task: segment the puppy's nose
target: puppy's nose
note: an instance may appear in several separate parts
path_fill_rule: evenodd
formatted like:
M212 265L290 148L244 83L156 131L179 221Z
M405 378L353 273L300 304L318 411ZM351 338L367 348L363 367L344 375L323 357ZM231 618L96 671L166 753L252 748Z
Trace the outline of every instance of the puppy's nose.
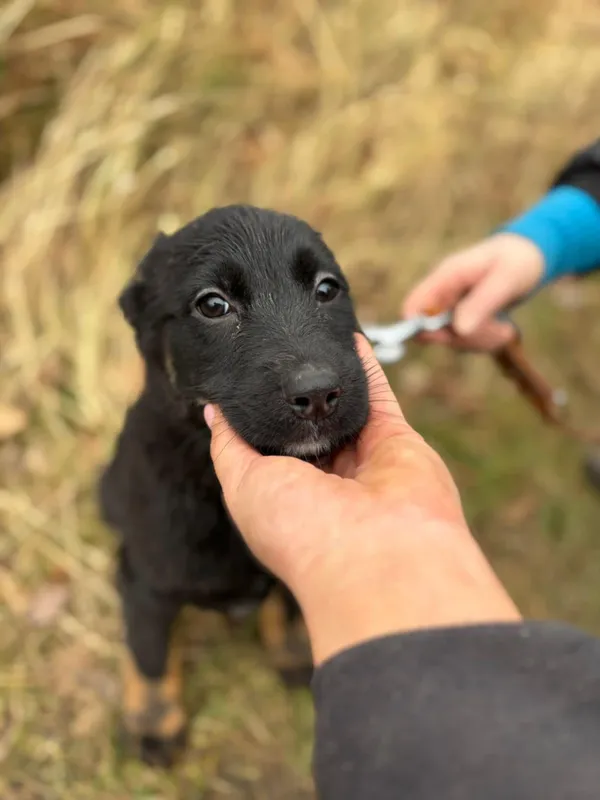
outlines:
M286 400L298 417L312 421L322 420L331 415L337 406L341 392L338 382L338 377L331 369L304 365L288 377L284 385L284 393Z

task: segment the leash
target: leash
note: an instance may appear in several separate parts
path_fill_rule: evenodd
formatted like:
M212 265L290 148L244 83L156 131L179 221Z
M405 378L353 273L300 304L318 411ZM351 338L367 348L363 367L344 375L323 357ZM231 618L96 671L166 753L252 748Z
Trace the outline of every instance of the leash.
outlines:
M521 332L505 311L498 317L511 324L514 335L508 343L490 354L500 372L515 385L518 391L546 423L560 429L567 435L585 445L600 445L600 431L586 429L571 423L567 415L568 399L566 391L554 389L546 379L533 366L524 351ZM371 342L376 356L381 363L393 363L402 359L406 352L406 343L422 332L439 330L452 326L452 313L448 311L442 312L434 310L391 325L373 325L364 327L363 332Z
M538 413L546 423L560 429L567 435L585 445L600 445L600 431L587 429L573 424L567 416L568 398L565 391L553 389L549 383L534 367L525 354L520 333L515 327L516 335L509 343L491 354L497 367L516 387L520 393Z

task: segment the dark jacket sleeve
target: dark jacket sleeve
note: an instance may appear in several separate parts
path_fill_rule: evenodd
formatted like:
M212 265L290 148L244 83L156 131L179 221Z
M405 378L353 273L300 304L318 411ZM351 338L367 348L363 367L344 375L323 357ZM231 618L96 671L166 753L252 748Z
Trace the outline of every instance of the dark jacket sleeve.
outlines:
M600 139L587 147L577 152L573 156L563 167L555 177L551 186L570 185L585 191L600 202Z
M316 671L313 684L316 711L315 776L319 800L577 800L600 799L600 641L570 627L556 623L534 622L423 631L377 639L339 654Z

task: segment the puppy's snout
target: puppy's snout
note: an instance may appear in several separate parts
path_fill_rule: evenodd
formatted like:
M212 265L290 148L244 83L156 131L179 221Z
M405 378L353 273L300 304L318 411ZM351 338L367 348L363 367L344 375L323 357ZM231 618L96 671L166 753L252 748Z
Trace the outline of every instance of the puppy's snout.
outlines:
M327 368L304 365L288 376L283 386L285 399L299 418L315 422L326 418L332 414L337 406L341 392L339 385L339 378L333 370Z

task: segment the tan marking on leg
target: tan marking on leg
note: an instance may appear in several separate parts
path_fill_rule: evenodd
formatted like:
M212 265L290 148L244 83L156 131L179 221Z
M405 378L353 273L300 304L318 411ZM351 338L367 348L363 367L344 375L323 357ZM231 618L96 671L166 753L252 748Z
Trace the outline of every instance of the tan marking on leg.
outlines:
M283 599L277 589L274 589L260 606L258 619L259 633L263 645L270 653L276 651L285 647L287 636L287 618L286 611Z
M304 622L300 617L290 622L284 600L279 591L275 588L260 607L259 614L259 635L274 668L280 671L287 671L308 668L312 665L312 657L309 639Z
M155 735L163 739L171 739L179 734L184 729L186 722L185 715L180 705L170 707L159 720L155 727Z
M147 679L140 673L130 652L126 652L122 664L122 685L123 689L122 700L123 713L126 720L140 718L148 704L149 683Z
M139 736L154 736L158 738L169 738L182 731L185 725L185 716L181 704L182 681L181 668L181 653L179 647L172 645L169 650L165 674L156 680L147 679L139 670L131 654L127 652L123 666L123 713L125 726L130 733Z
M169 650L167 662L167 668L164 676L161 681L160 694L167 702L178 702L181 696L182 690L182 653L179 645L172 645Z

